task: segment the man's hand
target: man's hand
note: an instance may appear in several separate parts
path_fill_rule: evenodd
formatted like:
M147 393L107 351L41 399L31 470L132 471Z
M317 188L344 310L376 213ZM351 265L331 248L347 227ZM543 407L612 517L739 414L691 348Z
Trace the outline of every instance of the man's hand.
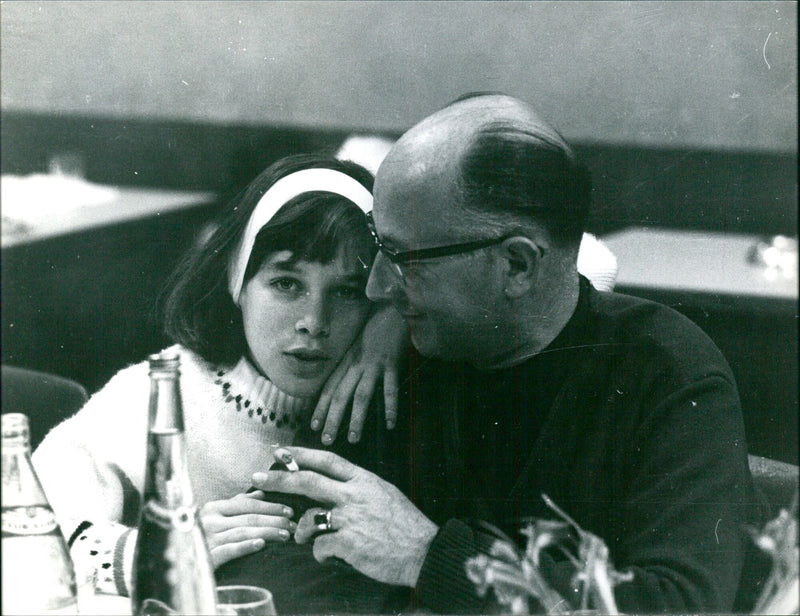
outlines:
M296 525L290 519L294 512L286 506L261 500L264 496L263 492L255 491L247 494L239 494L229 499L208 502L200 509L200 520L205 532L214 568L236 558L256 552L264 547L265 542L287 542Z
M321 562L330 557L337 557L347 562L360 572L378 581L391 584L414 587L429 547L438 530L437 526L420 512L397 488L373 474L330 452L319 450L292 447L288 449L302 470L293 473L279 472L257 473L253 475L253 485L262 490L302 494L331 506L331 531L320 535L313 518L322 510L312 508L300 519L295 536L297 543L314 540L314 557Z
M352 398L352 409L347 439L354 444L360 439L366 415L378 381L382 376L386 424L389 429L393 428L397 420L398 390L398 366L410 343L407 326L398 312L390 305L377 307L361 333L326 381L311 419L312 430L323 430L321 442L329 446L335 439L346 410Z

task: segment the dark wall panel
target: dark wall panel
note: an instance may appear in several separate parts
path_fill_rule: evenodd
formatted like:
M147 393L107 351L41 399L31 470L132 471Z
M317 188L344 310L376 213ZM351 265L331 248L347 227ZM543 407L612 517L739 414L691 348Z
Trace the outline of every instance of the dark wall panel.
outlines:
M2 173L45 172L51 156L65 152L76 153L83 159L87 179L101 183L215 191L223 197L237 190L275 159L288 154L307 151L334 152L349 133L341 130L236 125L232 126L184 122L128 120L8 112L3 115L0 138ZM790 154L700 150L671 150L586 143L575 145L592 171L595 187L592 229L598 233L633 225L711 230L728 232L797 235L797 154Z
M208 206L146 220L4 248L2 254L2 363L54 372L77 380L94 392L119 369L130 363L142 360L149 353L158 350L166 343L155 310L155 302L171 270L213 212Z

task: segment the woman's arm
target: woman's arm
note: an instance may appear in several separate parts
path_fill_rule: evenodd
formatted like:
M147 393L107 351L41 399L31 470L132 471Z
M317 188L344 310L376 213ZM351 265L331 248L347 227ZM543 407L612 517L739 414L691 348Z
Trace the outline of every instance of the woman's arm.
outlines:
M33 462L47 497L58 519L76 564L91 566L97 569L97 587L104 592L126 594L128 588L140 499L146 447L148 388L140 386L148 380L146 364L139 364L120 371L75 414L51 430L33 454Z
M96 570L96 589L111 594L128 594L135 536L136 515L139 503L139 492L118 464L106 464L93 454L91 442L94 431L87 435L88 428L79 414L56 427L36 450L33 460L47 497L58 519L77 568ZM99 425L96 433L105 433L106 438L114 438Z
M312 417L311 426L314 431L322 429L322 444L329 445L335 440L346 410L352 399L348 440L353 443L359 441L369 404L375 394L378 381L382 377L386 424L389 429L393 428L397 420L398 370L400 363L410 344L407 326L398 312L390 304L381 304L376 307L361 333L326 382Z

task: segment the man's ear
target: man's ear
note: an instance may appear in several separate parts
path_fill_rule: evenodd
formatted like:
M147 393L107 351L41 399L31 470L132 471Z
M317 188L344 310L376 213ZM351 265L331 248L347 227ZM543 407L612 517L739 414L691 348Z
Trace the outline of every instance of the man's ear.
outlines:
M545 253L545 247L534 240L523 236L514 236L505 240L501 245L502 251L501 255L505 260L504 267L505 282L504 291L509 298L517 298L527 294L535 284L537 275L539 262Z

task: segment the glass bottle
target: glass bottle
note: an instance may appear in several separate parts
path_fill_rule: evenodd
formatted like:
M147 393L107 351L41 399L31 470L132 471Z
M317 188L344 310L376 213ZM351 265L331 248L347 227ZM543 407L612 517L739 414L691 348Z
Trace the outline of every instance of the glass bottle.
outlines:
M28 417L19 413L2 414L2 614L78 614L75 574L66 543L53 511L50 506L31 462Z
M157 354L149 356L150 380L149 422L143 503L135 549L132 588L132 609L134 616L172 613L185 614L216 614L216 588L211 560L193 496L187 466L178 355Z

